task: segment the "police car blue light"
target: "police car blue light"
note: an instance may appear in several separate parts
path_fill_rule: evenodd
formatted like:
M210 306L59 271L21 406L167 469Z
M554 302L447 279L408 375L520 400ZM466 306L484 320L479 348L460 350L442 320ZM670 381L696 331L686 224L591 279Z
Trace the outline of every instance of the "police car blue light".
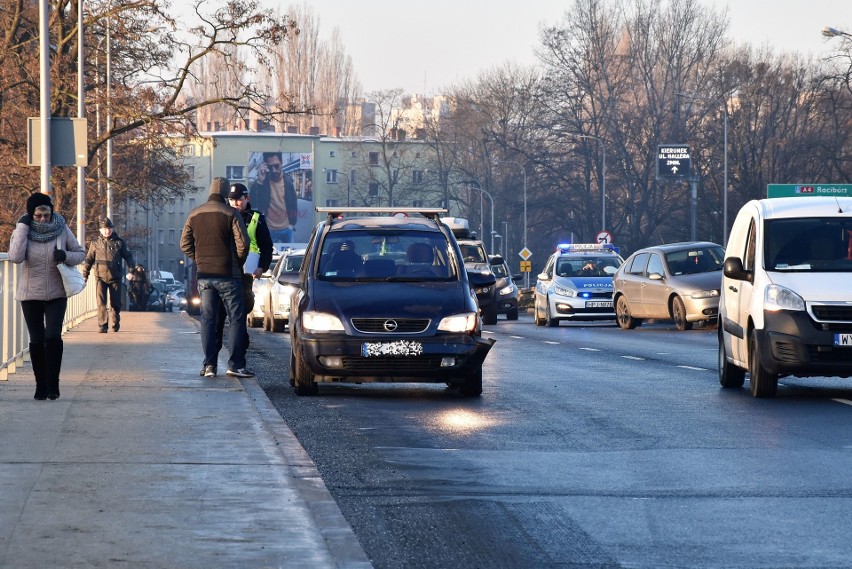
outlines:
M560 320L614 320L615 316L612 300L613 282L613 275L623 261L618 252L618 248L610 244L586 243L560 243L546 264L543 272L538 275L535 290L535 321L537 325L557 326Z

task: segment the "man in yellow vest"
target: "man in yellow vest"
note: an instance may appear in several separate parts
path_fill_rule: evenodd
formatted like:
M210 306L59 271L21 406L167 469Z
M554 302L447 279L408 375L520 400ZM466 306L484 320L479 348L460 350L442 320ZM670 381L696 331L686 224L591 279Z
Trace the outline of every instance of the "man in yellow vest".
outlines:
M249 255L244 265L243 286L243 292L246 315L250 314L254 306L255 301L252 286L254 280L260 278L263 273L269 270L271 264L273 251L273 244L268 226L264 215L250 208L249 190L243 183L235 183L230 186L228 200L230 205L241 213L246 227L250 242ZM221 347L226 314L224 305L220 303L216 331L217 346ZM249 336L247 331L244 340L247 348L249 342Z

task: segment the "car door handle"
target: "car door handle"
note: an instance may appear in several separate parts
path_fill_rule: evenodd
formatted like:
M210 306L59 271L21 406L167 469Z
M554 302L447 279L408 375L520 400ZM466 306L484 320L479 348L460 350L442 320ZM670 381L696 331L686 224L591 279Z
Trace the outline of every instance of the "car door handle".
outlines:
M738 290L735 286L731 285L727 288L733 292L738 292Z

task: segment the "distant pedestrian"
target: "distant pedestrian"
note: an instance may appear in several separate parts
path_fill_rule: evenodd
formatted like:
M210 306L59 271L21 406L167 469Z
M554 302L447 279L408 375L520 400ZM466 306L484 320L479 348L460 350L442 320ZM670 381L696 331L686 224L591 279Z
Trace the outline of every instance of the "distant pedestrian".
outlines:
M264 272L268 271L272 261L273 245L269 230L264 215L250 207L249 191L245 185L240 183L231 184L228 199L229 203L236 211L240 212L247 229L249 240L249 256L243 268L244 272L242 277L243 295L246 315L250 314L254 307L255 299L253 288L253 282L261 277ZM216 329L217 347L222 348L224 326L227 315L224 305L220 303ZM243 340L248 349L250 339L247 330Z
M22 264L22 274L18 280L15 298L19 301L29 333L29 350L36 382L36 390L34 396L35 400L56 399L60 397L59 380L63 354L62 328L67 304L67 299L61 275L56 267L59 262L72 266L77 265L84 261L85 251L66 224L65 219L54 211L51 198L47 194L35 193L28 198L26 205L27 213L20 217L12 234L9 247L9 257L12 262Z
M97 294L99 332L106 333L108 328L109 320L109 313L107 307L107 294L109 294L109 303L112 313L113 331L118 332L120 328L120 316L123 293L123 281L125 274L122 261L126 262L131 271L135 271L135 263L131 252L128 248L125 241L116 234L111 220L105 217L100 220L99 227L100 236L91 242L86 256L83 271L83 275L87 280L93 267L97 283L96 296Z
M147 274L143 265L140 264L135 266L135 270L129 272L127 276L129 282L128 289L130 300L130 311L146 311L152 287L148 279Z
M208 377L216 377L219 348L216 343L216 324L219 302L223 302L230 321L228 347L230 356L226 374L237 377L254 377L253 373L246 368L246 348L244 338L246 331L246 317L242 287L243 267L249 252L249 238L241 214L227 204L230 183L227 178L217 177L212 181L207 202L191 211L184 225L181 241L181 249L196 265L198 288L201 300L201 336L204 358L201 375Z

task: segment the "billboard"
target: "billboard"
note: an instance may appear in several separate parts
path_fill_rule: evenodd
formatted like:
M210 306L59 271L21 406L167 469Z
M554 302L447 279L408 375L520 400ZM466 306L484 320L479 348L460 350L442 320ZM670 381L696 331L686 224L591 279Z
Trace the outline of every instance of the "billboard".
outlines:
M306 243L313 228L313 199L312 162L311 155L298 152L273 152L251 151L248 158L247 175L251 207L265 215L272 237L273 243Z

